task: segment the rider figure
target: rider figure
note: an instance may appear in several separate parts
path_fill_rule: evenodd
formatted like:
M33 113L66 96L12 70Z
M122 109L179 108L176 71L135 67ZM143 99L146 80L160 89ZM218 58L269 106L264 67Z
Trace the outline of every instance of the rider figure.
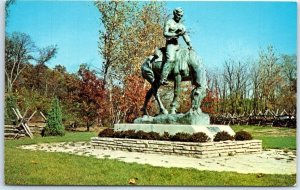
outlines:
M191 42L189 37L186 31L185 27L180 21L183 16L184 12L182 8L178 8L174 9L173 13L174 17L166 22L164 26L164 36L166 39L166 61L164 65L163 66L161 79L160 84L163 85L167 85L167 79L168 75L170 72L172 67L175 63L175 54L178 49L179 49L179 45L178 40L179 42L179 38L181 35L191 51L192 47Z

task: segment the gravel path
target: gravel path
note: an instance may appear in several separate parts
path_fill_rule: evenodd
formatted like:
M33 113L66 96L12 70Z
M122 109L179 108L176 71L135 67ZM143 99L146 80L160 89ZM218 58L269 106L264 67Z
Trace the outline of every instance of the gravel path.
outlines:
M287 151L276 149L263 150L261 154L238 155L225 157L209 158L203 159L180 156L153 154L148 154L135 152L115 151L109 150L93 149L89 143L81 142L75 143L54 143L48 144L26 145L20 147L24 149L36 151L37 150L51 152L61 152L86 156L93 156L97 158L103 158L114 159L125 162L132 163L147 164L155 166L167 167L194 168L199 170L222 171L228 171L242 173L253 173L276 174L296 174L296 151Z

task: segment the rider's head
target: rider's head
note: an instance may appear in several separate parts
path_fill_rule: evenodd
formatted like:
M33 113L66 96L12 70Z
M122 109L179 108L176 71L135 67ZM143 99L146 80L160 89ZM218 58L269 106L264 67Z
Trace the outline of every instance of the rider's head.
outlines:
M184 12L182 8L180 7L177 8L173 10L174 20L178 22L180 21L180 20L183 16Z

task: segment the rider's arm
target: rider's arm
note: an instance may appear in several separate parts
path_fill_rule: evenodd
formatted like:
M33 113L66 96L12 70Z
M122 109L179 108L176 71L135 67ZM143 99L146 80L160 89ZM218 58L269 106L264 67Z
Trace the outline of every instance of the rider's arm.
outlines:
M184 40L189 47L191 50L192 48L192 46L190 38L185 29L185 27L183 27L183 30L184 32L182 36Z
M184 41L185 41L188 46L191 46L191 42L190 38L186 32L183 36Z

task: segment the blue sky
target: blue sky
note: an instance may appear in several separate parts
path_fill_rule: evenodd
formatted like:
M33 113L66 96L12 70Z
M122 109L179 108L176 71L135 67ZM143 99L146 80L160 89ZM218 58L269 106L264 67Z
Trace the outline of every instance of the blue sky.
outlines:
M297 50L297 4L294 2L188 2L167 2L167 7L169 14L176 7L181 7L185 10L184 23L190 32L190 35L194 48L204 60L204 64L211 70L222 65L226 59L233 58L242 60L249 58L257 58L260 49L264 49L269 45L273 45L279 54L296 54ZM84 1L18 1L10 7L10 15L8 24L6 28L6 32L11 33L15 31L22 32L29 34L38 47L44 47L53 44L57 44L58 50L57 56L46 65L52 67L58 64L65 65L68 72L76 72L81 63L87 63L97 68L101 67L101 58L98 52L98 34L101 24L99 18L99 12L92 2Z

